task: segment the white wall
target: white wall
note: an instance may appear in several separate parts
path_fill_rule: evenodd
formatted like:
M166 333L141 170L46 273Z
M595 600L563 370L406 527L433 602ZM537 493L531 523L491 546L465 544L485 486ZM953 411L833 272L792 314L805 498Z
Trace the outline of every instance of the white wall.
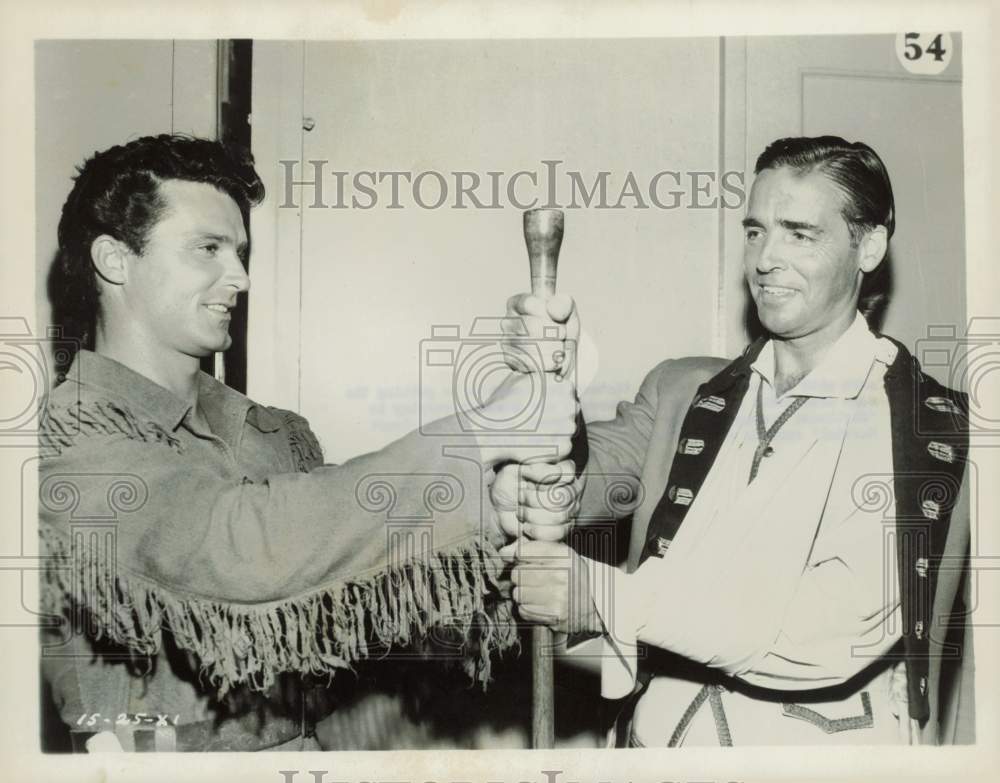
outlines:
M250 394L298 409L309 418L333 462L377 447L417 426L421 343L435 324L457 324L465 336L474 317L502 315L507 296L529 287L520 210L508 203L496 210L423 209L402 197L403 208L345 209L311 209L314 189L295 190L299 210L277 209L284 196L278 149L298 160L326 160L325 170L436 171L545 171L541 160L556 159L590 179L607 170L612 203L632 170L641 184L661 170L717 171L719 163L719 39L676 40L335 42L255 45L254 150L270 189L268 200L254 215L252 273L259 290L251 292ZM715 209L567 209L559 288L574 295L599 351L599 371L583 400L589 418L611 416L615 402L632 395L646 372L663 357L713 351L718 284L719 222ZM291 125L303 115L312 119L312 131L293 133ZM334 201L332 176L327 178L322 200ZM297 178L311 179L313 169L299 167ZM565 180L558 200L571 200ZM290 115L276 128L275 113Z
M887 162L897 192L898 230L893 243L894 291L883 329L914 348L931 325L965 323L960 38L947 71L934 77L909 75L898 61L893 35L690 39L295 42L255 42L253 147L270 196L252 215L253 252L248 383L250 395L300 411L309 418L334 462L377 447L418 426L422 379L420 349L435 324L454 324L466 335L475 315L500 315L507 296L528 286L519 210L506 202L503 209L419 209L403 184L402 209L388 209L388 183L378 188L381 201L372 209L313 208L314 187L293 188L294 208L278 208L286 194L281 160L296 161L295 178L313 179L312 160L324 161L324 203L336 201L334 171L347 172L346 202L354 193L349 180L357 171L534 171L544 174L543 159L554 159L592 179L599 170L611 171L609 191L616 194L629 170L643 183L660 170L739 172L748 191L755 159L768 143L782 136L832 133L870 142ZM745 346L747 298L742 271L744 204L732 209L567 209L559 288L574 295L597 349L600 369L582 401L589 419L609 417L616 402L633 396L644 374L661 358L698 354L735 355ZM443 401L450 394L443 377L433 389Z
M205 136L215 136L216 41L103 41L43 40L35 43L35 257L36 299L18 303L24 310L8 309L3 316L26 320L33 335L44 336L52 320L45 282L57 245L56 231L62 205L72 186L76 166L95 152L146 134L185 131ZM31 410L52 379L51 367L47 377L26 371L16 361L5 368L0 394L5 400L4 412ZM24 452L14 447L0 449L0 473L13 487L0 489L0 496L18 504L31 479L35 462L24 463ZM5 524L0 535L0 552L22 552L25 545L23 525ZM26 594L25 606L13 601L0 617L0 624L35 623L38 618L26 614L24 607L36 605L34 599ZM5 595L20 595L20 571L6 571L0 586ZM6 510L6 519L16 519L24 508ZM20 262L15 258L5 258L4 263L16 268ZM34 580L24 580L29 590Z
M176 131L214 138L216 131L216 41L43 40L36 43L35 54L36 182L36 291L37 325L49 324L50 308L46 293L46 277L57 245L56 233L61 207L72 186L75 168L94 152L144 135Z
M733 89L742 87L745 97L741 112L731 114L730 136L745 139L747 182L751 184L754 161L768 143L783 136L832 134L869 143L884 160L892 180L896 204L897 231L891 243L893 286L882 329L915 351L931 326L954 325L962 336L966 325L965 213L963 191L962 78L961 36L952 35L953 49L947 69L936 75L907 73L896 54L896 35L792 36L741 38L728 41L727 70L739 75ZM742 319L743 288L739 226L727 246L723 292L731 306L725 306L727 353L737 352L745 341ZM945 383L962 386L963 379L933 366L927 369Z

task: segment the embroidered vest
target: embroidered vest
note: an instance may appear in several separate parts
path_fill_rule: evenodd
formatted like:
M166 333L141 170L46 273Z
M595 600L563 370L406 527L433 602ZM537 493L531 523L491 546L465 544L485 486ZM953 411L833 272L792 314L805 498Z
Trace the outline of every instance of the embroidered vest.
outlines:
M892 340L899 352L883 377L891 418L893 474L892 487L895 503L895 536L902 616L902 657L906 660L910 717L926 721L930 712L927 683L934 595L952 513L960 489L968 447L967 395L948 389L922 372L918 363L899 342ZM677 453L671 466L666 489L651 517L640 563L650 556L663 557L702 486L749 387L753 363L766 341L762 338L747 348L743 355L699 387L680 429ZM942 655L957 654L956 650L944 649Z

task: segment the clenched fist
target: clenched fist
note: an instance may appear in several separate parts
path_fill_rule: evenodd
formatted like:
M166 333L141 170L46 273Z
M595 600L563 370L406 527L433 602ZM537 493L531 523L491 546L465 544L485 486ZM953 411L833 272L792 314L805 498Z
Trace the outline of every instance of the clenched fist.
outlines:
M491 499L499 517L501 528L510 537L526 536L534 540L559 541L565 538L579 509L579 498L583 488L583 478L575 478L575 465L570 459L554 465L544 463L510 464L499 470L491 490Z
M522 618L528 621L547 625L556 631L565 633L600 632L602 625L591 595L588 564L573 549L563 542L519 539L502 548L500 552L504 559L515 564L511 577L514 586L512 596Z

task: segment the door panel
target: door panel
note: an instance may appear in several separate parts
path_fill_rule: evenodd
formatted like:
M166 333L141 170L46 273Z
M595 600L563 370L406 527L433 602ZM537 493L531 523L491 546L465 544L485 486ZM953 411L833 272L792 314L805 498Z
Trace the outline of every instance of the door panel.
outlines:
M914 349L917 340L928 337L928 327L954 325L964 334L966 285L963 194L963 161L960 83L916 79L884 78L834 74L806 74L803 83L805 134L833 133L870 144L882 157L892 180L896 211L896 231L890 246L891 281L890 298L881 330Z
M896 58L895 35L731 38L726 49L741 60L746 75L730 88L744 91L745 113L732 118L726 134L739 136L741 119L746 142L745 161L748 185L752 183L754 160L771 141L785 136L831 134L868 143L883 157L892 179L896 205L897 230L890 247L891 291L881 330L914 349L931 327L954 324L961 335L966 323L966 287L963 181L961 39L954 33L951 64L939 75L910 75ZM736 240L726 245L724 292L729 303L725 315L727 349L733 355L745 344L747 298L742 279L741 250ZM726 240L736 235L731 224Z
M449 373L421 373L421 342L430 339L433 325L455 325L464 340L474 317L502 315L507 296L529 287L520 209L503 194L500 208L455 208L453 171L500 172L503 190L514 171L536 173L538 189L521 179L520 200L547 197L545 160L561 161L556 201L571 202L566 171L579 171L588 184L602 171L609 171L609 202L613 203L629 170L644 184L659 170L716 171L719 145L719 40L705 38L668 40L530 40L306 42L302 112L315 124L302 137L302 161L325 161L324 208L313 208L313 189L300 190L302 212L299 406L322 438L330 460L337 461L377 447L417 427L419 395L434 396L442 413L451 407ZM712 351L718 275L718 219L714 209L636 209L567 209L558 288L574 295L599 351L599 372L582 400L589 418L608 418L619 400L633 396L644 374L664 357ZM344 200L370 201L351 184L355 172L430 173L423 181L423 202L432 204L438 196L437 171L449 184L449 197L439 209L416 205L410 184L400 179L400 208L392 208L388 181L378 187L380 201L372 208L330 208L337 198L333 171L345 171ZM312 179L312 167L298 170L298 179ZM479 187L480 198L490 204L488 187Z

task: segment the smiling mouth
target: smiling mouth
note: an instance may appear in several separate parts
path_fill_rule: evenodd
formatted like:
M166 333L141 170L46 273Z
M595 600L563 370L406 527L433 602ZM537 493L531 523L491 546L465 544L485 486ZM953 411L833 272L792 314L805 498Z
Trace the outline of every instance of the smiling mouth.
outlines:
M780 298L789 296L795 292L795 290L790 288L763 284L757 284L761 293L769 297Z
M204 307L220 315L228 317L231 315L231 310L232 308L222 304L209 304Z

